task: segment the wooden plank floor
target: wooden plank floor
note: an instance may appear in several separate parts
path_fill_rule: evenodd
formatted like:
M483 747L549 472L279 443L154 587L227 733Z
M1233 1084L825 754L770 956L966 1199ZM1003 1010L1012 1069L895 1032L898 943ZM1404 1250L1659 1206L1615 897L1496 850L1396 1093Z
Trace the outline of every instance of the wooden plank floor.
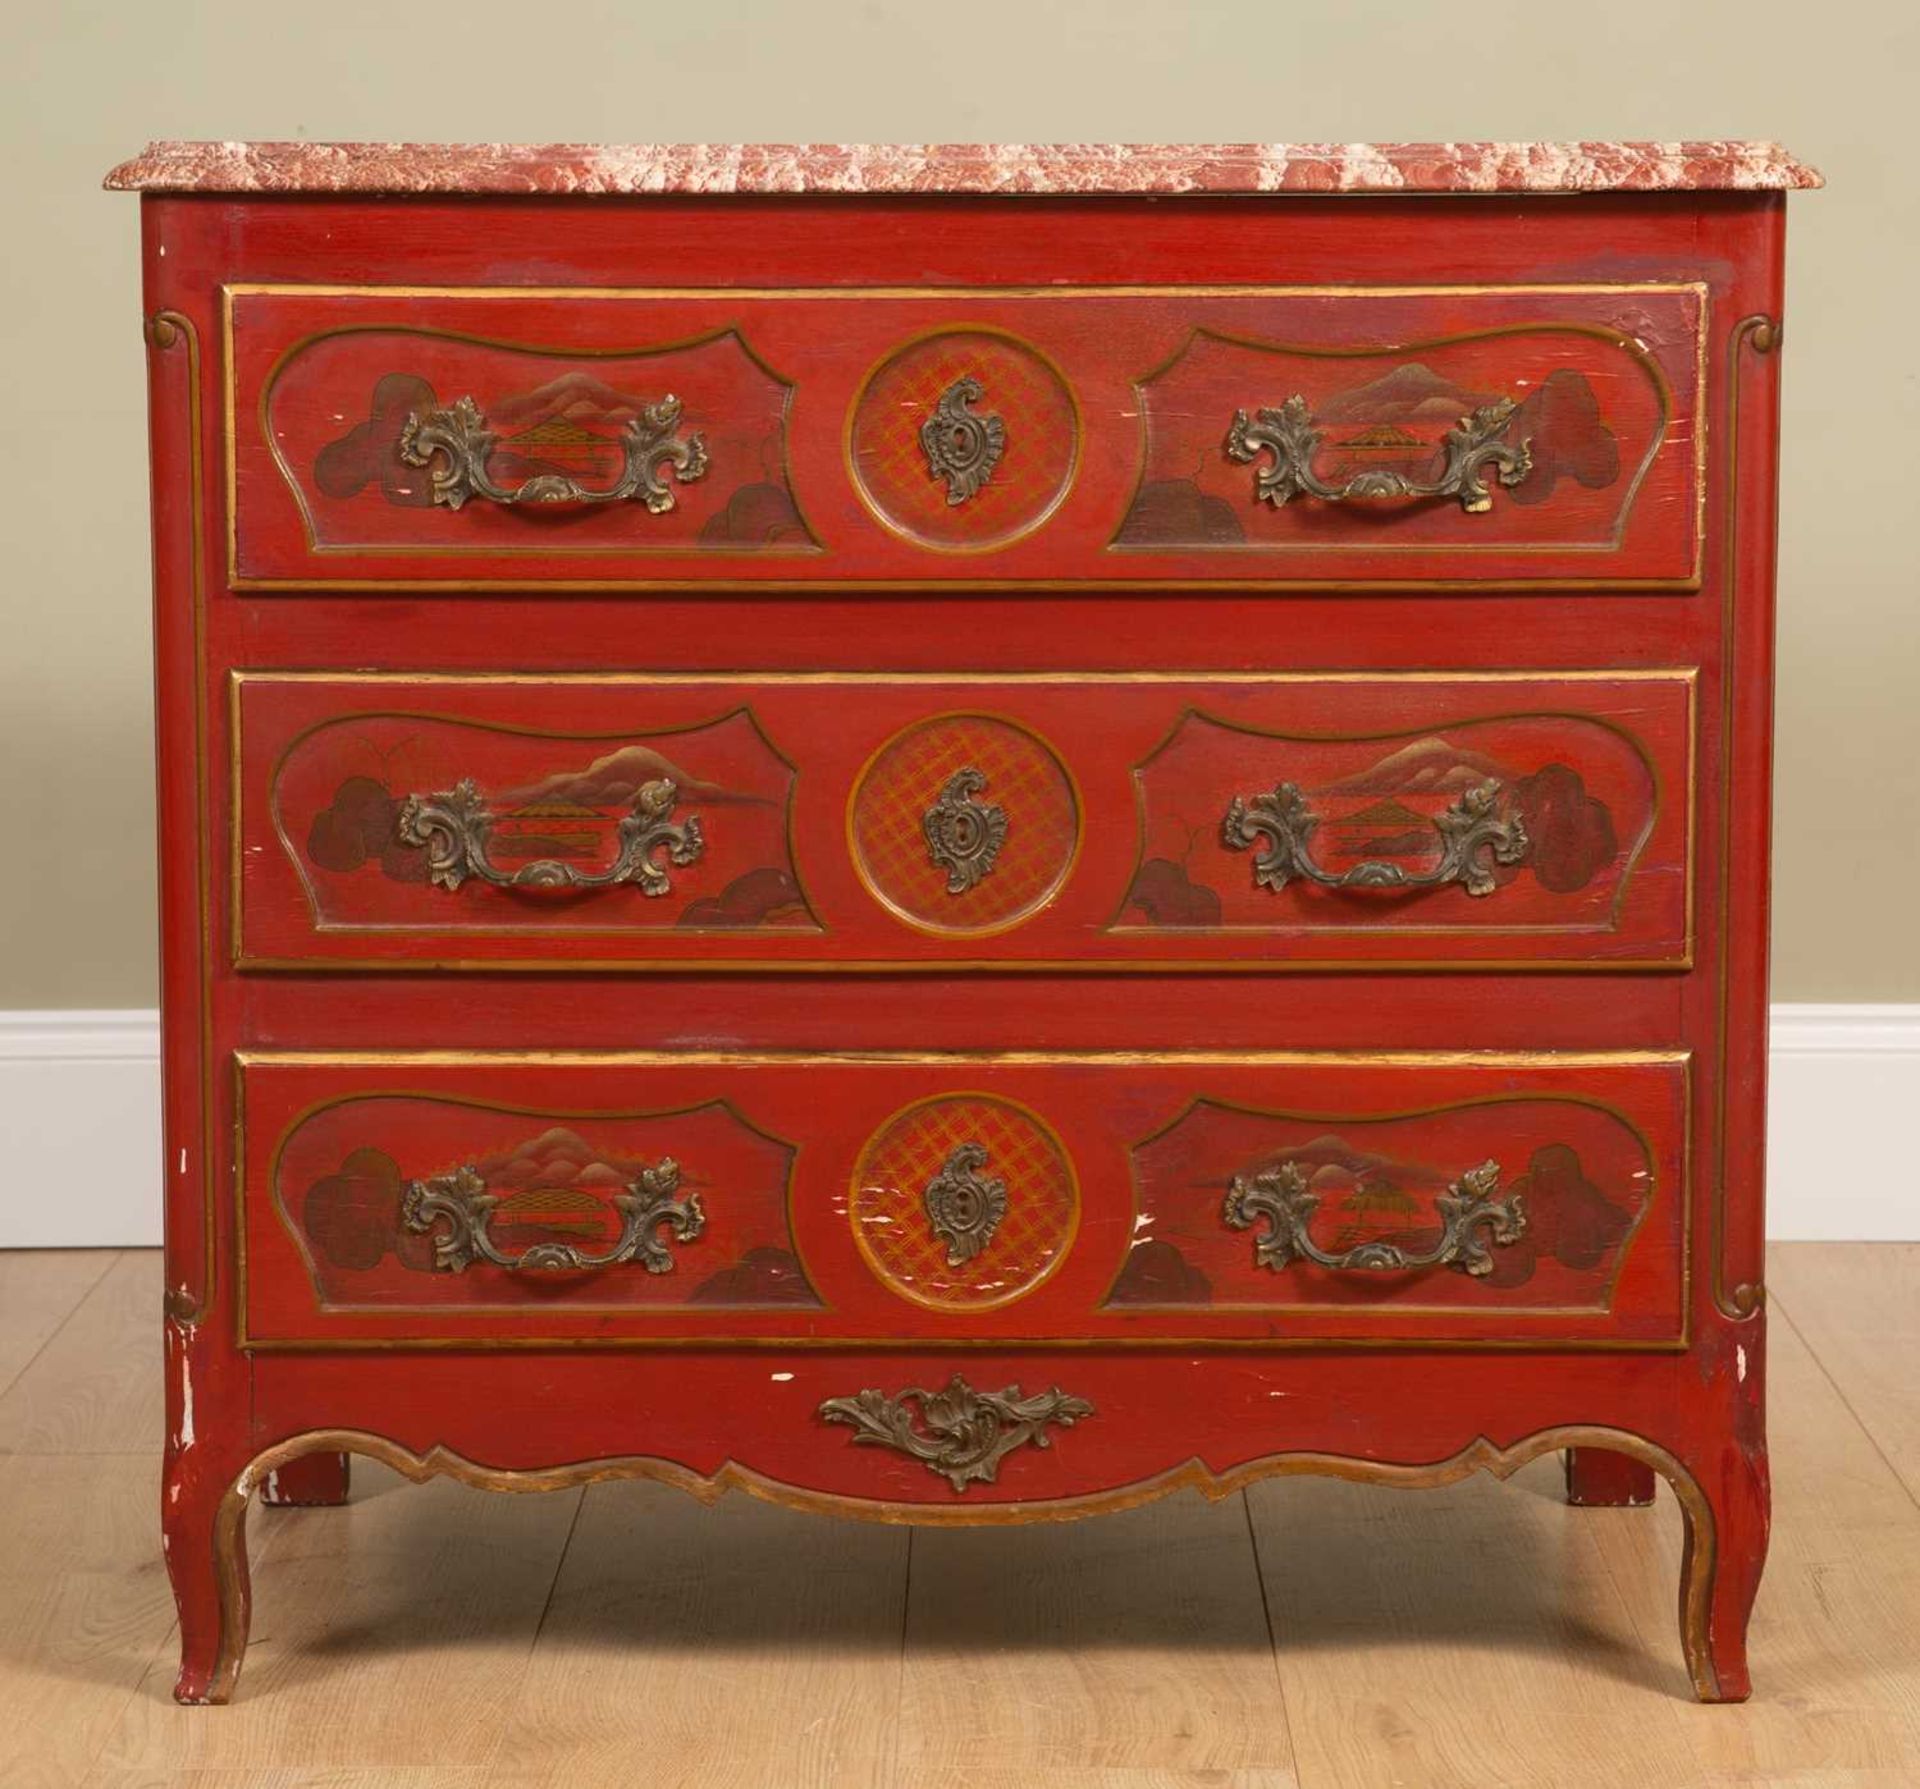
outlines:
M998 1531L912 1532L810 1519L738 1497L709 1512L657 1485L608 1485L532 1499L412 1486L363 1461L346 1509L255 1513L255 1631L238 1701L224 1711L174 1708L172 1612L157 1546L159 1261L148 1252L0 1254L0 1785L7 1789L625 1789L1430 1789L1920 1786L1920 1377L1920 1245L1790 1245L1772 1251L1775 1540L1753 1627L1756 1700L1741 1708L1700 1708L1688 1697L1673 1616L1680 1523L1670 1494L1649 1511L1569 1511L1549 1460L1502 1486L1483 1480L1416 1494L1312 1480L1274 1481L1215 1506L1187 1497L1091 1523Z

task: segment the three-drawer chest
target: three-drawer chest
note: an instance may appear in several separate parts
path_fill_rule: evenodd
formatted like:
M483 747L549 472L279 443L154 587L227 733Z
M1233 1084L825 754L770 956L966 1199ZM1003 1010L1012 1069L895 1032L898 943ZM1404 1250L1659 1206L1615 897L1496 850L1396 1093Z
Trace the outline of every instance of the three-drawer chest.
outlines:
M248 1504L340 1501L350 1454L504 1490L627 1476L900 1524L1050 1521L1302 1471L1424 1487L1562 1452L1575 1503L1645 1502L1662 1476L1686 1514L1680 1632L1698 1696L1746 1696L1745 1628L1767 1541L1762 1193L1774 496L1784 192L1818 178L1770 144L964 148L156 145L108 182L141 190L154 504L166 1141L166 1555L181 1616L183 1701L225 1701L246 1645Z

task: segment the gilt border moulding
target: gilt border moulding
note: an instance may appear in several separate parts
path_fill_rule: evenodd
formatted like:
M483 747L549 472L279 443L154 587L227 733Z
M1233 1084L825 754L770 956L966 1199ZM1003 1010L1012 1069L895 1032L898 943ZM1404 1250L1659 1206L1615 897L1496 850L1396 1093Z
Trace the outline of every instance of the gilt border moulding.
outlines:
M1159 194L1487 194L1809 189L1824 185L1821 175L1773 142L1729 140L1665 142L1596 140L1553 143L1451 142L1380 144L733 144L601 145L156 142L106 176L107 189L225 193L291 192L573 194L978 194L982 195Z

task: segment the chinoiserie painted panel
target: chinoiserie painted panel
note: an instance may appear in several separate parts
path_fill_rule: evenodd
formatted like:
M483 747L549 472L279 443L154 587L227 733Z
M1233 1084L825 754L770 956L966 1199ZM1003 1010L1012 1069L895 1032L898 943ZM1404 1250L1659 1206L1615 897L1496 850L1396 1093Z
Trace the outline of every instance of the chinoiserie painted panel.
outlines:
M1073 963L1175 968L1244 963L1250 941L1276 961L1431 966L1461 961L1683 965L1690 951L1693 677L1679 671L1644 674L937 678L243 676L237 683L240 943L249 964L569 962L783 966Z
M938 296L911 289L578 290L232 287L228 294L232 358L232 577L247 584L675 584L691 579L854 585L899 579L1102 584L1260 581L1410 585L1464 578L1519 585L1575 580L1688 588L1699 579L1704 296L1696 284L1487 284L1455 289L1188 287L1030 291L989 286Z
M787 1211L793 1149L753 1129L720 1100L671 1113L556 1113L400 1094L348 1095L304 1114L276 1144L272 1174L274 1213L304 1259L319 1312L627 1309L725 1309L818 1304L793 1251Z
M997 1338L1129 1342L1397 1337L1414 1344L1545 1338L1630 1349L1676 1343L1689 1203L1685 1158L1688 1064L1672 1053L1399 1056L1366 1052L1043 1054L1029 1060L946 1054L456 1053L256 1054L243 1061L247 1345L263 1350L461 1340L477 1348L596 1340L838 1345L904 1335L943 1345Z
M1605 1102L1499 1095L1411 1114L1259 1111L1199 1100L1166 1131L1135 1149L1136 1235L1107 1302L1112 1308L1309 1309L1472 1309L1498 1288L1507 1314L1606 1310L1635 1235L1654 1202L1659 1175L1647 1138L1627 1112Z
M298 881L314 936L509 934L537 946L541 937L615 931L629 937L741 929L817 931L794 871L788 834L794 773L743 707L712 706L692 723L663 728L633 691L495 687L477 688L469 705L449 703L443 686L425 686L421 701L397 690L393 707L353 707L301 730L277 754L262 815ZM631 728L609 727L618 705L632 712Z

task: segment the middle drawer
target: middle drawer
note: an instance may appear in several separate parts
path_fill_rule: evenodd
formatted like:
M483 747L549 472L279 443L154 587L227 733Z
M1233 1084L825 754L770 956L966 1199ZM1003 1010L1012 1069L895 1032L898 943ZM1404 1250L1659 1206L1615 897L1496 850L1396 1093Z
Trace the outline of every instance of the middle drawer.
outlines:
M1680 669L1530 673L914 676L821 673L756 677L235 673L234 957L241 968L307 967L1184 968L1315 966L1684 968L1690 962L1695 673Z

